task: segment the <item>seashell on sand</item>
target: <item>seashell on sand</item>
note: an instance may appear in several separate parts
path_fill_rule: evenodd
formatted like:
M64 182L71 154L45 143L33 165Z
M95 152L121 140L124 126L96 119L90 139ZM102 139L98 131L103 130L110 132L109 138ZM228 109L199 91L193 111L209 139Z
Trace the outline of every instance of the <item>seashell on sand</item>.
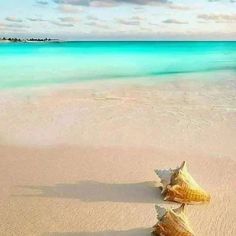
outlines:
M165 170L157 170L155 171L161 180L162 188L162 193L164 196L164 200L173 201L180 203L192 204L196 204L208 202L210 201L210 194L208 193L200 187L189 173L187 169L186 162L183 162L181 166L179 168L172 170L173 169Z
M156 206L158 223L154 226L153 227L153 234L157 236L193 236L194 234L190 226L187 218L184 212L184 204L182 204L179 208L175 209L167 209L157 206Z

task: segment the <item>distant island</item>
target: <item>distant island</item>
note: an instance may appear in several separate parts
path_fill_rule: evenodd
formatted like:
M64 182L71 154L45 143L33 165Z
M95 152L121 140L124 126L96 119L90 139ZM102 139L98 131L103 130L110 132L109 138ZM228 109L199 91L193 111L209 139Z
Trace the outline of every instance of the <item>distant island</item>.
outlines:
M42 38L30 38L26 39L16 38L12 38L2 37L4 38L0 38L0 42L52 42L59 41L58 39Z

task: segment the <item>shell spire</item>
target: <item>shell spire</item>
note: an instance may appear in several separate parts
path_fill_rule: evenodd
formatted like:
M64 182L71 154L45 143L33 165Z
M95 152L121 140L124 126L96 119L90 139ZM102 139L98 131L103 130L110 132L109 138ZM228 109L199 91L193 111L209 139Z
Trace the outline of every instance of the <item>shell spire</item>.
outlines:
M179 168L177 168L173 170L170 169L169 171L163 170L157 170L156 173L159 177L161 179L162 187L162 193L164 196L164 200L179 202L179 203L194 204L208 202L210 201L210 195L205 190L201 188L189 173L188 171L186 162L184 161ZM168 174L166 173L169 172Z
M153 234L157 236L193 236L194 234L192 229L191 228L187 218L185 214L184 209L185 205L183 203L179 208L175 209L167 209L156 206L158 222L157 223L153 228Z

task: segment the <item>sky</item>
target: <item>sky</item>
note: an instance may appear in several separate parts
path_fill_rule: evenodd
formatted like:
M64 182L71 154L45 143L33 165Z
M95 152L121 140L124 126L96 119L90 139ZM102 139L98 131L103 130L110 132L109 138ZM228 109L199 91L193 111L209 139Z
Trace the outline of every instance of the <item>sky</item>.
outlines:
M23 38L36 37L43 38L47 37L65 40L236 40L236 0L134 0L21 0L0 0L0 37L18 37Z

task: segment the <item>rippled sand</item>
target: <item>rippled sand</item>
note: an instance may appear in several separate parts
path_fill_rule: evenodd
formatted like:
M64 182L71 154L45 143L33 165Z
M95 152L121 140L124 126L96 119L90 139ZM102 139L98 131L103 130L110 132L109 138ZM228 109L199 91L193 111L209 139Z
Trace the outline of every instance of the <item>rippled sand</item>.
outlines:
M0 92L0 223L0 235L86 236L93 235L137 236L150 235L150 227L157 221L154 205L158 203L171 206L169 202L163 202L158 187L159 181L153 170L159 168L175 167L183 160L187 160L191 172L197 181L212 194L212 202L208 205L187 207L187 212L196 235L214 236L219 235L229 236L236 235L236 122L236 74L219 73L214 75L214 80L199 80L200 75L190 78L180 75L178 80L146 81L127 82L123 81L103 81L95 83L83 83L70 86L55 86L51 88L9 90Z

